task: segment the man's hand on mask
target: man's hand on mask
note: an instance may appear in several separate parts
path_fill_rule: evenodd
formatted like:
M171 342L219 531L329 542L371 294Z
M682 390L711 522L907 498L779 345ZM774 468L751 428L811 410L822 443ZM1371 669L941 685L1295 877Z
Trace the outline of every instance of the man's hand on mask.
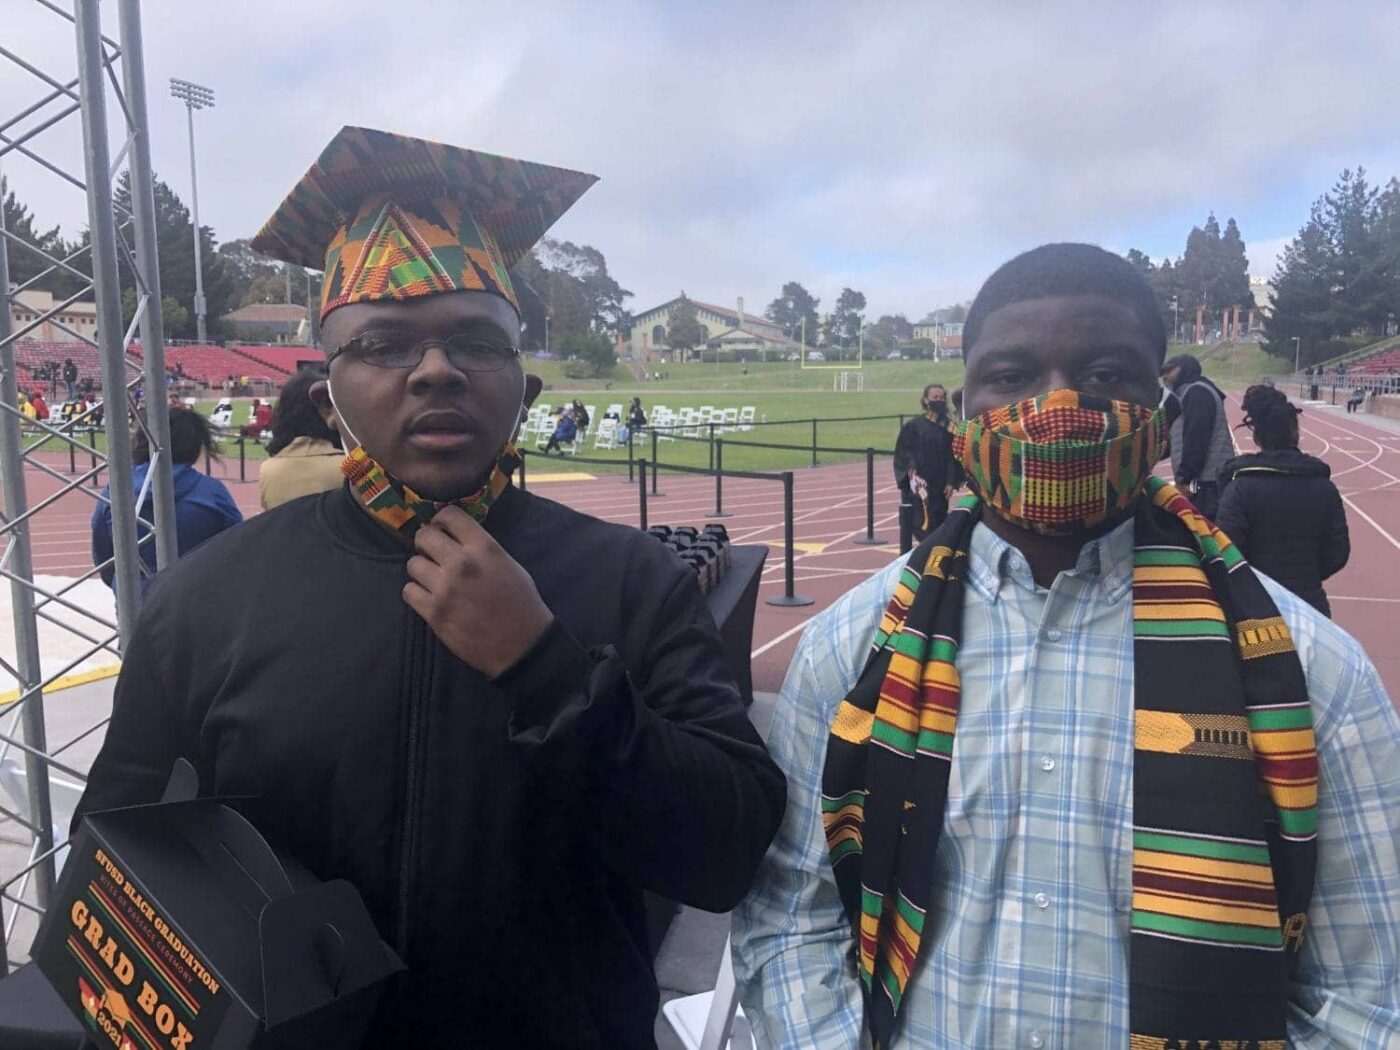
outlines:
M531 576L475 521L458 507L445 507L415 537L416 554L407 563L409 579L402 592L404 601L426 621L437 636L458 659L495 679L523 657L548 628L554 617L539 595Z

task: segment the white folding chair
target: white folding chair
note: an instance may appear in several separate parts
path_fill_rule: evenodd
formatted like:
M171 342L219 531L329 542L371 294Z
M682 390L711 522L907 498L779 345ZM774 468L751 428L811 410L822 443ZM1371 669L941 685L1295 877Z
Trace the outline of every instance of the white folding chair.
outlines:
M749 431L753 429L756 414L756 410L755 406L743 406L740 410L738 418L738 429L742 431Z
M606 418L599 422L594 445L595 450L610 450L617 447L617 434L618 420Z
M738 430L738 409L730 407L722 410L722 416L723 430L732 432Z
M751 1042L743 1039L742 1045L734 1045L731 1034L735 1018L742 1015L738 1002L738 993L733 971L730 940L726 937L715 990L672 1000L663 1006L663 1014L687 1050L750 1050Z

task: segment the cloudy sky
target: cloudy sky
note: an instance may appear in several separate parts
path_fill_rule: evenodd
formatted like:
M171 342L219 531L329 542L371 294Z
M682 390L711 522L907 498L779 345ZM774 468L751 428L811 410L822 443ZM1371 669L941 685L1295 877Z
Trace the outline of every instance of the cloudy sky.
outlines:
M989 270L1014 252L1051 239L1074 239L1179 256L1187 230L1210 212L1240 221L1255 273L1270 275L1278 252L1343 166L1363 165L1381 180L1399 172L1400 6L1393 1L1201 4L669 3L483 3L478 0L147 0L143 9L156 171L189 199L184 109L166 91L171 75L201 82L217 91L217 108L197 115L202 219L222 240L251 235L341 124L368 125L594 172L603 178L557 226L554 235L600 247L639 311L684 290L695 298L761 308L794 278L831 304L844 284L866 291L872 313L924 311L972 295ZM70 27L30 0L6 0L0 43L63 79L76 75ZM84 196L11 153L0 164L39 217L74 233L86 219ZM46 89L42 83L0 62L0 124ZM79 164L81 127L69 119L32 143L58 161ZM115 3L107 2L107 33L117 37Z

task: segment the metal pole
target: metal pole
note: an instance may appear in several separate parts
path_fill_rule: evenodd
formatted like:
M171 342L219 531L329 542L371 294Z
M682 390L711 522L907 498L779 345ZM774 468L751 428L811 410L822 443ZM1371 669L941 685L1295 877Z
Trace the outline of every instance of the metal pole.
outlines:
M645 531L648 527L647 478L647 459L643 458L638 462L639 513L640 529Z
M245 451L246 439L240 434L238 443L239 451L239 469L241 482L246 482L246 460Z
M799 607L813 605L813 599L794 594L795 580L794 554L795 542L794 501L794 475L790 470L782 473L784 492L784 554L785 588L784 594L766 599L766 604L781 607Z
M652 489L652 496L660 495L657 489L657 483L659 471L656 466L658 458L658 437L656 429L654 427L651 432L652 455L651 459L652 475L651 479ZM643 471L643 478L645 475L645 471Z
M708 432L709 469L715 470L715 424L712 422L707 424Z
M104 406L115 563L114 587L121 643L129 641L139 610L139 574L135 497L132 484L131 449L125 398L125 362L115 226L112 205L109 145L102 72L99 0L76 0L78 67L81 89L89 221L97 325L104 386Z
M206 307L202 281L202 251L199 216L193 118L194 106L187 101L187 109L191 179L195 274L196 289L194 299L197 327L197 339L201 344L207 342L207 332L205 311Z
M628 466L628 472L627 479L630 484L634 479L634 433L629 426L627 442Z
M723 439L718 439L715 445L715 460L713 468L715 479L715 507L711 517L722 518L732 516L723 510Z
M818 439L818 422L816 418L811 419L812 439L812 446L811 465L814 467L818 465L817 451Z
M875 506L875 452L873 448L866 448L866 531L865 536L854 539L854 543L864 545L873 545L883 543L882 539L876 537L874 532Z
M148 469L156 472L150 486L154 508L156 561L158 569L165 569L179 558L172 474L168 400L166 394L162 292L159 270L145 76L139 0L120 0L119 19L124 83L133 136L129 165L134 224L136 262L148 297L141 325L145 384L147 392L146 422L160 455L153 449Z
M18 683L21 694L40 684L42 677L33 590L22 581L33 580L27 503L19 417L11 412L0 412L0 463L5 511L9 519L23 518L11 528L10 571L13 575L10 585ZM48 852L53 845L49 771L42 757L26 752L25 764L28 816L34 828L33 849L36 856ZM0 398L6 406L16 406L18 393L14 343L9 341L11 322L7 241L0 236ZM42 693L36 693L23 702L22 731L26 745L42 753L47 747ZM52 857L35 871L35 886L38 904L46 910L56 878ZM0 208L0 230L4 229L3 212ZM0 943L7 939L0 928Z

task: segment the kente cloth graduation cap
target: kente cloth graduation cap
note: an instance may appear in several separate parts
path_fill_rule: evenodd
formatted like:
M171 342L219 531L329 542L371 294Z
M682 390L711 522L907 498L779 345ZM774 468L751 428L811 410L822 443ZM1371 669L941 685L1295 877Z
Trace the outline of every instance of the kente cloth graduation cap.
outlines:
M508 272L598 178L593 175L361 127L343 127L251 242L256 251L306 268L323 270L321 317L348 303L407 299L464 289L498 294L520 310Z

